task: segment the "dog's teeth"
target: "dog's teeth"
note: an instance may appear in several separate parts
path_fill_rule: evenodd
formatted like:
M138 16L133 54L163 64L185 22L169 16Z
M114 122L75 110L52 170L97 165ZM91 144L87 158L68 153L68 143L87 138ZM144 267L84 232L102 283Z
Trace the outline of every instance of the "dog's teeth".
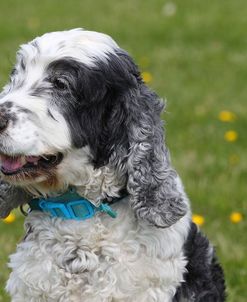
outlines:
M22 165L26 164L27 161L25 156L21 156L20 160Z
M47 161L49 160L46 156L42 155L41 157Z

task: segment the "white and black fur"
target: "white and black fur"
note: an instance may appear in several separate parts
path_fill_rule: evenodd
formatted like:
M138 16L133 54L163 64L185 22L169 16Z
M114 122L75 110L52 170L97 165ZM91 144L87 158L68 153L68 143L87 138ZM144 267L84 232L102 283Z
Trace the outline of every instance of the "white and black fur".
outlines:
M225 301L223 273L215 257L214 249L191 221L190 205L178 175L171 166L168 151L164 143L164 131L160 117L164 104L144 83L137 67L127 53L119 47L108 35L78 29L68 31L48 33L22 46L17 55L17 62L10 77L10 81L4 88L0 96L0 152L5 156L21 157L53 155L60 158L51 165L41 164L12 175L3 173L4 180L20 191L24 188L29 194L19 200L19 204L27 201L30 196L58 194L66 191L69 186L74 186L79 194L98 206L104 200L119 196L124 189L129 195L111 206L119 213L115 220L104 213L98 213L94 218L80 222L51 217L43 212L32 211L25 220L26 238L17 246L17 252L10 257L11 274L6 287L14 302L80 302L112 302ZM15 197L12 202L5 202L0 208L4 217L12 207L17 205Z

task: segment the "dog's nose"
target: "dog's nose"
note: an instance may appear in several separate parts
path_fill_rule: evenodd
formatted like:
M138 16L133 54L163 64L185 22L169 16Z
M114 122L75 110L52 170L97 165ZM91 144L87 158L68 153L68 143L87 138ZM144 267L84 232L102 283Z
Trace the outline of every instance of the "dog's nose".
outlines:
M1 114L0 115L0 132L2 132L7 128L8 124L9 121L7 117Z

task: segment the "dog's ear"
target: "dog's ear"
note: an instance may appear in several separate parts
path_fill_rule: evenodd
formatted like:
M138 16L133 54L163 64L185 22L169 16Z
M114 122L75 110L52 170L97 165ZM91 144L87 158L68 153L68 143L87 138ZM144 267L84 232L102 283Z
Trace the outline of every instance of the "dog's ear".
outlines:
M164 131L160 116L164 106L162 101L143 82L137 68L129 56L123 53L122 58L125 63L126 70L129 70L129 80L132 76L132 86L123 94L121 100L125 107L126 113L126 128L128 140L128 151L127 170L128 176L127 189L130 194L130 203L138 218L149 222L149 223L158 227L169 227L186 214L188 210L188 205L183 190L179 186L176 172L171 166L168 151L164 144Z
M141 83L138 90L133 94L129 96L128 135L129 140L128 175L128 181L127 188L131 195L130 203L138 217L145 220L154 225L160 227L169 227L185 215L188 209L183 193L179 189L176 181L177 175L174 169L171 167L168 152L164 144L164 130L160 118L160 114L163 108L163 104L154 93L149 90L145 85Z
M8 216L11 210L29 201L31 198L23 189L15 187L5 182L0 179L0 218L4 218Z

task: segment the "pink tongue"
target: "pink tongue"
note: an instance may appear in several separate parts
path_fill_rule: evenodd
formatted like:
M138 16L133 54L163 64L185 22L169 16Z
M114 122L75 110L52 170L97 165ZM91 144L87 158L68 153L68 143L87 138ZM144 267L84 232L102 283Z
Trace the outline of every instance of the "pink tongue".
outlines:
M9 172L13 172L18 170L22 168L26 163L30 163L33 164L37 163L40 158L40 156L26 156L25 158L21 156L9 157L11 156L1 155L2 169L3 169Z
M21 168L22 168L25 163L23 164L21 160L21 156L15 157L1 156L2 164L2 168L4 168L4 170L11 171L15 171Z

